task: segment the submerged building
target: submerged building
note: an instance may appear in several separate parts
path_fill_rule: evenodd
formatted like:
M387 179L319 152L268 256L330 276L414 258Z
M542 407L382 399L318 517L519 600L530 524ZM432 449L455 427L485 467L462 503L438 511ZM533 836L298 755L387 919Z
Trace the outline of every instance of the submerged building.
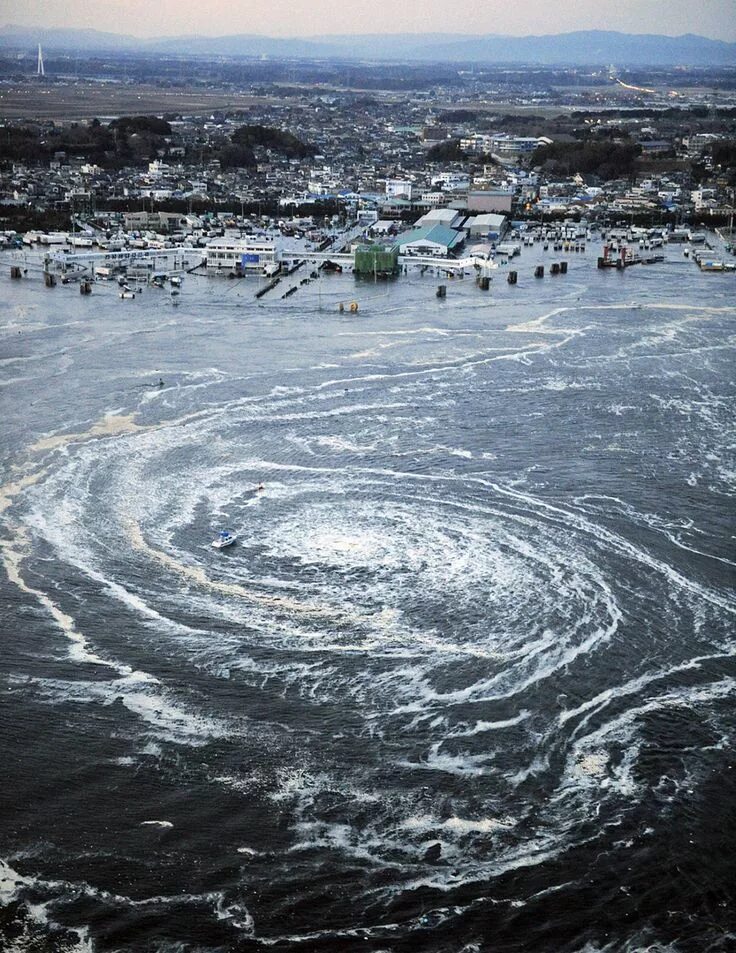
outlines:
M216 273L224 272L239 274L258 272L269 272L279 266L279 252L273 238L248 236L232 238L226 236L209 242L205 249L207 270Z

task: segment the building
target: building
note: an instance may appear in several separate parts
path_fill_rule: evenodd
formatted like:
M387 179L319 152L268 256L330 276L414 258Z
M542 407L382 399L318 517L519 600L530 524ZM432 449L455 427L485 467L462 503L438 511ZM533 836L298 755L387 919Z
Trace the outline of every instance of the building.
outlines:
M420 202L421 202L430 207L439 207L448 201L448 195L443 191L428 191L420 194Z
M666 140L645 140L639 142L643 155L666 154L673 151L673 146L671 142Z
M698 133L682 139L683 146L690 155L698 155L704 152L706 148L722 138L721 135L713 133Z
M530 155L541 145L547 144L552 141L546 138L542 141L536 137L523 137L507 135L497 135L492 138L490 153L497 156L501 159L508 159L517 158Z
M441 256L446 257L463 243L465 235L443 224L434 224L422 227L416 227L399 235L396 240L399 254L436 257Z
M401 198L391 198L381 202L379 210L381 218L390 218L399 219L408 214L416 211L415 205L409 200Z
M433 143L444 141L450 137L451 132L449 127L440 125L432 125L423 127L422 132L422 138L424 142Z
M469 212L486 212L510 213L512 209L513 197L513 193L509 191L497 190L472 190L468 192L467 207Z
M495 256L495 248L491 243L485 242L483 243L477 243L473 245L468 249L467 253L469 257L485 261L489 261Z
M487 238L494 241L500 238L505 230L506 224L506 216L494 213L485 213L476 216L468 221L465 226L469 226L469 234L471 238Z
M385 193L387 197L396 198L402 198L411 199L413 186L411 182L407 180L393 179L387 179L385 185Z
M701 188L690 192L690 200L694 205L697 210L705 206L713 200L716 196L716 190L712 188Z
M460 148L463 152L476 155L491 154L494 137L489 134L475 133L467 137L460 139Z
M128 231L154 231L160 233L172 233L176 231L186 229L187 225L187 218L183 213L160 211L151 212L145 211L138 212L127 212L123 213L124 228Z
M268 272L278 266L279 257L273 238L247 236L234 238L225 236L209 242L206 247L206 263L208 271L242 274L249 272Z
M372 235L381 235L385 236L394 233L396 230L396 223L394 220L386 219L380 219L375 221L371 224L369 229Z
M433 208L426 212L414 225L415 228L428 227L433 225L440 224L452 229L458 229L464 220L465 214L456 209L448 208Z
M469 175L465 172L443 172L436 175L431 178L431 185L439 188L445 191L455 192L468 189L470 182Z

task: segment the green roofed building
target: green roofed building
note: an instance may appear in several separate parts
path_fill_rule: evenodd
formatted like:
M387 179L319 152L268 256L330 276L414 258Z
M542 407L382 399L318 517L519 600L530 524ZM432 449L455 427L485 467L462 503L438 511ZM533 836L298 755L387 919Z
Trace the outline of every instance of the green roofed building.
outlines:
M385 277L397 274L399 270L398 259L399 250L397 244L379 243L373 244L363 244L356 247L354 258L354 267L356 275L368 277Z
M441 224L432 224L411 229L398 235L395 241L401 255L447 256L465 241L465 233Z

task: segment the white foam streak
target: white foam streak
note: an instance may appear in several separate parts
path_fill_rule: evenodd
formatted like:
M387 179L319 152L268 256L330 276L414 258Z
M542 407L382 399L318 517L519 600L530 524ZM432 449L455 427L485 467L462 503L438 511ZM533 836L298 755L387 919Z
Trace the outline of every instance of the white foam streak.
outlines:
M624 797L634 796L638 786L633 776L639 747L634 735L642 716L668 708L700 708L713 702L732 697L736 683L733 678L724 678L719 681L709 684L672 690L653 697L637 705L631 706L596 729L576 739L570 748L564 781L552 801L556 801L569 797L580 798L580 781L586 777L589 782L604 789L614 790ZM629 745L619 765L609 767L605 747L613 741Z
M68 652L71 659L80 664L90 664L108 667L122 674L128 674L132 671L129 666L102 658L92 651L85 636L77 630L75 622L72 617L65 612L44 592L29 585L24 579L21 572L21 565L28 552L29 540L27 532L21 528L17 528L15 548L7 541L0 541L3 562L9 579L22 591L34 597L48 612L53 621L64 634L69 643Z
M0 906L4 907L14 901L24 901L25 893L43 885L43 882L34 878L21 875L17 872L4 860L0 858ZM25 901L25 907L32 921L41 927L58 926L49 915L47 909L50 905L51 901L43 903L32 903ZM65 946L69 953L94 953L94 947L86 927L73 927L71 931L77 934L78 940L73 948ZM26 936L17 936L16 941L29 941L35 949L38 941ZM9 948L8 953L14 953L14 948L20 953L22 948L19 942L17 946Z

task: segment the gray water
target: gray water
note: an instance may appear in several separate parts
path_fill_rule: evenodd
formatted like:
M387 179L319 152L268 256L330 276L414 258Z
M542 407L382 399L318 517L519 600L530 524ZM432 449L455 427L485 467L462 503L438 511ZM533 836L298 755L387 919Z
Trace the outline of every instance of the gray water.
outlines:
M177 306L167 292L151 289L123 302L112 284L97 284L88 298L71 285L46 290L37 274L16 283L1 275L2 630L0 716L3 774L0 821L0 942L15 950L173 951L330 950L723 951L734 948L734 507L734 276L703 274L673 251L662 265L599 273L592 251L572 258L568 275L535 282L526 250L513 288L500 270L488 294L469 280L449 282L446 301L434 297L438 277L411 275L385 286L329 276L282 302L274 292L255 302L256 282L186 277ZM209 542L225 526L239 532L237 545L218 553ZM338 314L337 303L359 301L359 314Z

